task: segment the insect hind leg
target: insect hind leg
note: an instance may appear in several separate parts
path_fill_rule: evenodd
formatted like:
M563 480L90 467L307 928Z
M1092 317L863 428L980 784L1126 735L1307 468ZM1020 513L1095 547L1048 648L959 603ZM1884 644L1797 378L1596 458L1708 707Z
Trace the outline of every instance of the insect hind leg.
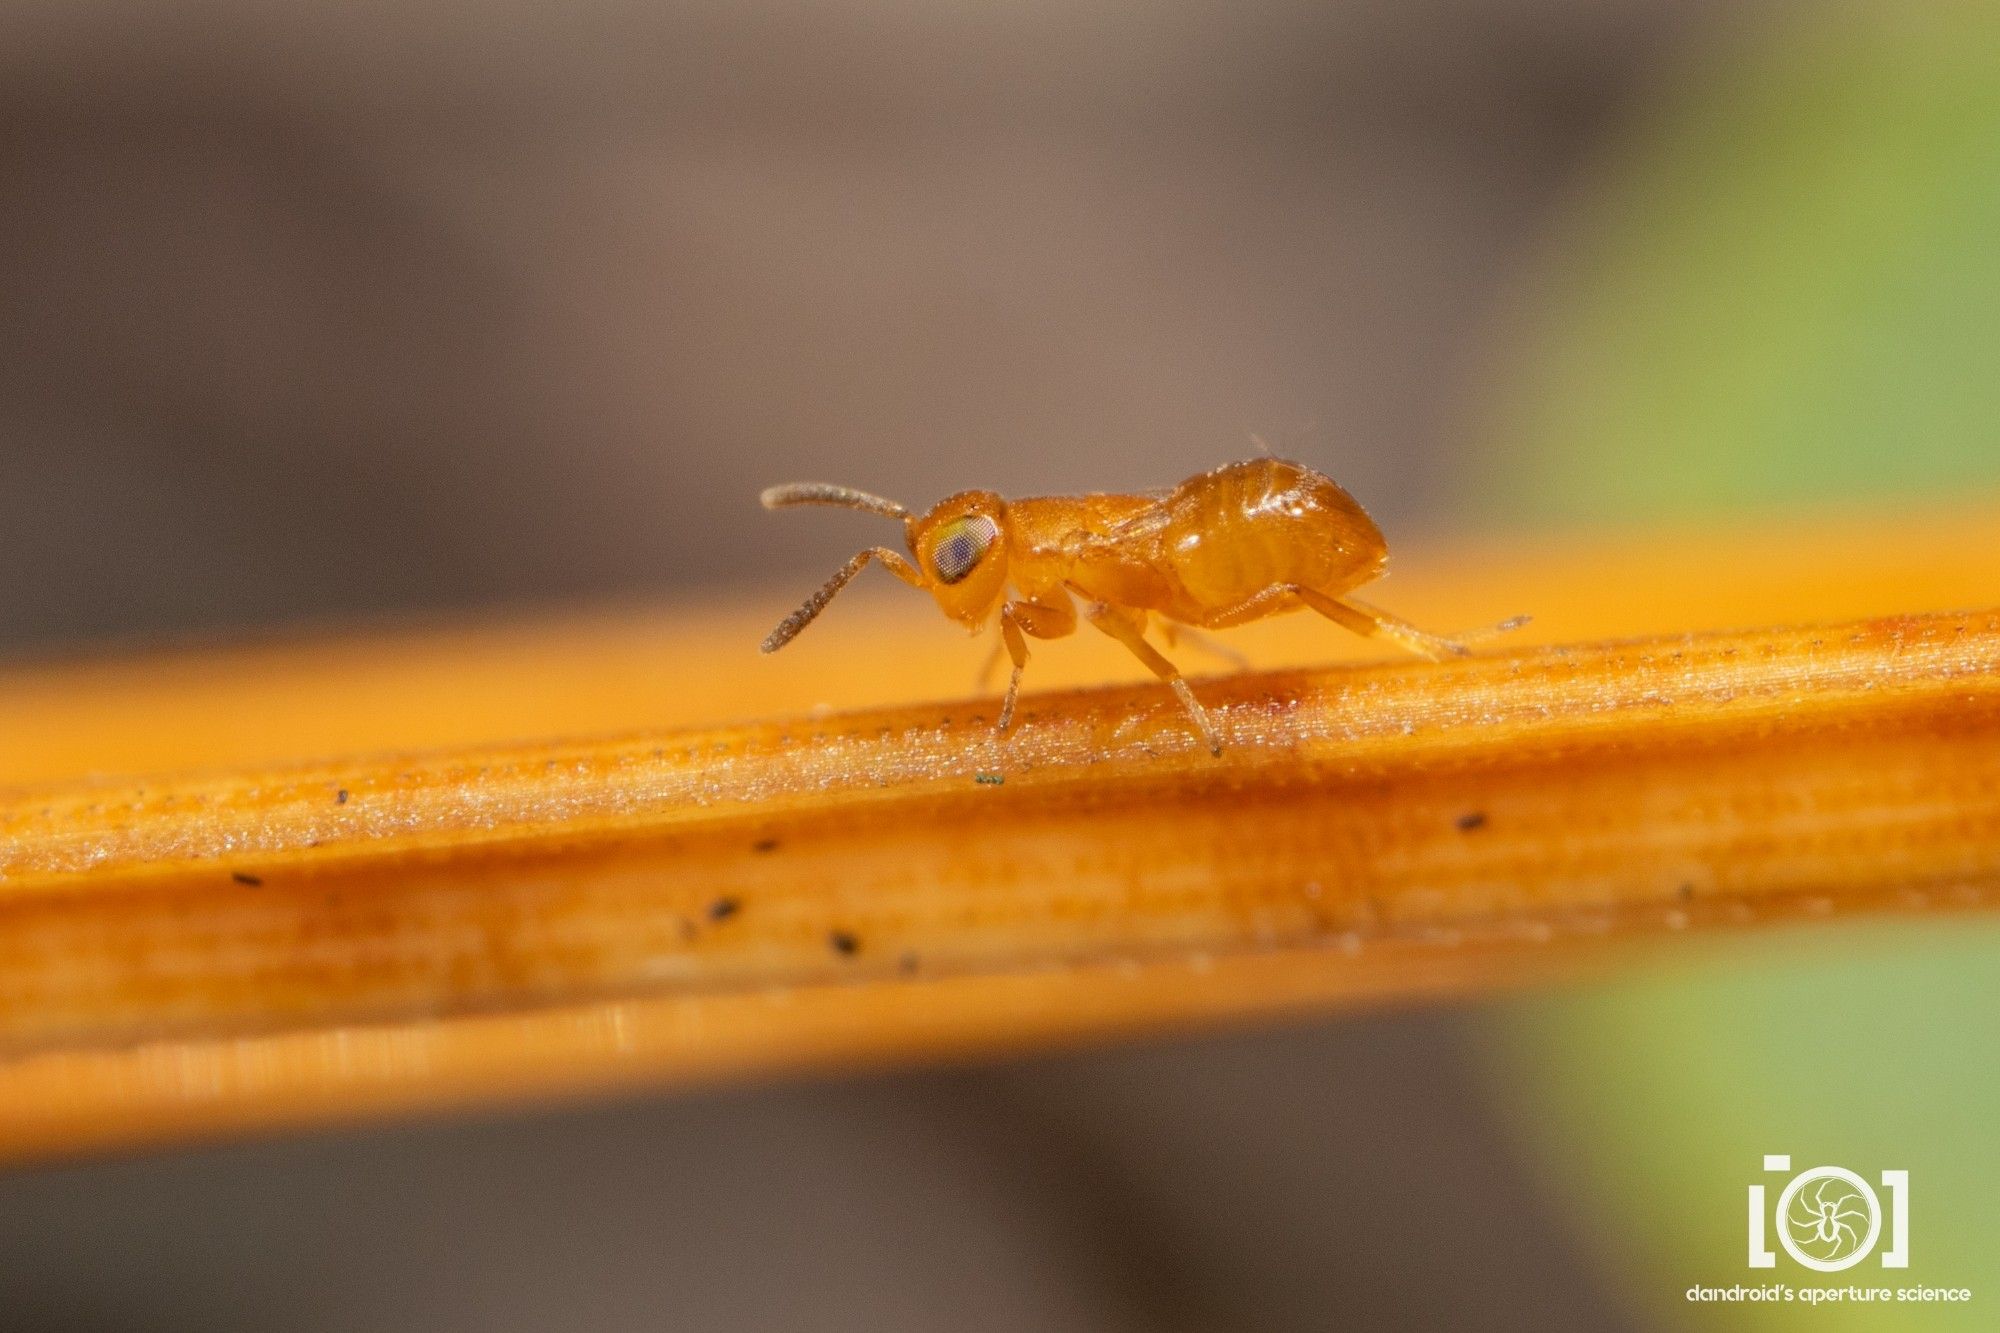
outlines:
M1214 630L1234 627L1294 608L1290 603L1296 600L1296 590L1292 585L1276 584L1267 587L1241 602L1227 608L1204 615L1200 623L1203 629Z
M1307 588L1295 586L1292 590L1304 604L1320 614L1365 637L1383 638L1417 655L1438 661L1471 655L1471 648L1459 639L1429 633L1390 613L1356 600L1333 597Z
M1470 641L1517 629L1528 622L1528 617L1517 617L1476 635L1453 637L1431 634L1388 612L1350 597L1338 597L1297 584L1272 584L1236 604L1207 615L1200 621L1203 628L1212 630L1237 626L1304 605L1361 636L1385 639L1417 655L1436 661L1465 656L1472 652Z

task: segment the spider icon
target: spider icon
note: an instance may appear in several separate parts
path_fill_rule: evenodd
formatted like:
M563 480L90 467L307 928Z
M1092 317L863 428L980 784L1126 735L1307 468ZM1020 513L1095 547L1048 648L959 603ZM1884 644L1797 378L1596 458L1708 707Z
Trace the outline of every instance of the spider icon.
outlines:
M1794 1244L1824 1263L1834 1263L1862 1247L1861 1228L1866 1228L1871 1219L1866 1199L1835 1177L1826 1177L1819 1180L1810 1194L1802 1194L1793 1201L1785 1216L1785 1224Z

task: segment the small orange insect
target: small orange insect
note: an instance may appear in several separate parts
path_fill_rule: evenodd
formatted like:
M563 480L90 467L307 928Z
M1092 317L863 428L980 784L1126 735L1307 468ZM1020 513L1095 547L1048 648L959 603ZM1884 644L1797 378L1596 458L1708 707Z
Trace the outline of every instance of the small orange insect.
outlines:
M966 491L946 498L921 517L894 502L852 488L815 482L776 486L761 493L765 508L831 504L902 520L912 561L883 546L860 551L765 639L761 650L774 653L795 638L872 559L908 584L931 593L945 615L978 632L998 613L999 629L1013 668L997 728L1008 729L1029 653L1025 638L1056 639L1075 632L1077 599L1091 624L1123 644L1175 692L1201 736L1218 755L1221 738L1176 667L1144 638L1149 615L1160 616L1170 643L1176 626L1219 630L1305 606L1359 634L1383 637L1419 655L1438 660L1470 651L1460 640L1434 635L1346 595L1381 576L1387 557L1386 540L1362 507L1337 483L1300 463L1267 457L1229 464L1189 479L1167 492L1039 497L1009 501L990 491ZM1505 631L1525 622L1525 616L1497 627Z

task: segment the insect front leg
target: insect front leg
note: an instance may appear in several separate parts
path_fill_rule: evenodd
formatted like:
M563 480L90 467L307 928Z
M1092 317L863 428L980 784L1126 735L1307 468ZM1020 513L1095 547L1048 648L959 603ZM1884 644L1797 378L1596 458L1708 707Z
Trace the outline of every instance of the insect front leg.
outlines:
M1024 634L1043 639L1062 638L1074 632L1076 621L1074 608L1069 605L1020 600L1004 606L1000 615L1000 627L1003 644L1014 663L996 729L1004 733L1011 724L1020 684L1029 656Z
M996 727L999 732L1005 733L1010 727L1022 676L1030 656L1021 628L1014 615L1014 607L1003 607L1000 617L1000 628L1004 644L1014 663Z
M1095 627L1122 643L1163 681L1172 688L1201 736L1206 740L1212 753L1220 756L1221 740L1208 716L1175 666L1144 639L1144 616L1100 603L1087 605L1085 613Z

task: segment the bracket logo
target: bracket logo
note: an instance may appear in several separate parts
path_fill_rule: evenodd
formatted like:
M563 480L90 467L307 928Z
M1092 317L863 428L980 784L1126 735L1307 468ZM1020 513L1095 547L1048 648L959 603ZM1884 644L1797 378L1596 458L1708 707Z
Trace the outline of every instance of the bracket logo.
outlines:
M1748 1265L1753 1268L1774 1268L1778 1256L1767 1244L1767 1234L1774 1234L1779 1246L1797 1264L1819 1272L1839 1272L1860 1263L1875 1251L1882 1238L1885 1216L1882 1199L1865 1178L1840 1166L1819 1166L1797 1172L1777 1194L1775 1207L1767 1211L1767 1186L1758 1183L1748 1187ZM1879 1256L1884 1268L1908 1268L1908 1171L1886 1170L1879 1179L1888 1195L1889 1246ZM1767 1155L1762 1161L1766 1172L1791 1172L1791 1158L1786 1155Z

